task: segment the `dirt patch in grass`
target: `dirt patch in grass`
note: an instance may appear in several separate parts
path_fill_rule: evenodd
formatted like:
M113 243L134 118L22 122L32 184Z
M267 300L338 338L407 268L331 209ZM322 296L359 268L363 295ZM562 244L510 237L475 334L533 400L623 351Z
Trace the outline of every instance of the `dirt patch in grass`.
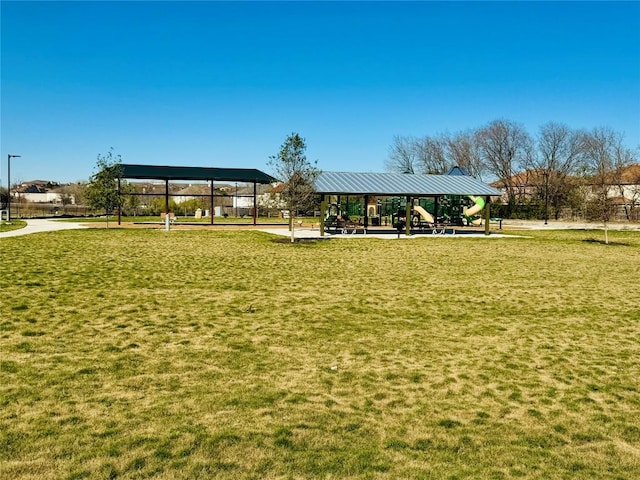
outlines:
M588 238L584 240L583 241L587 243L592 243L604 245L615 246L631 246L631 244L626 242L609 241L608 243L604 240L600 239Z

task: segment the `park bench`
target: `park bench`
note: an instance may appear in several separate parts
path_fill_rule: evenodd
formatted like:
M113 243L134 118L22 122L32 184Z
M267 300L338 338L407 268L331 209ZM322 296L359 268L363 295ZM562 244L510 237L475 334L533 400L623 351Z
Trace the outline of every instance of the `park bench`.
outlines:
M499 229L502 230L502 224L503 218L499 217L492 217L491 219L490 217L490 222L499 223Z
M340 232L346 234L348 230L355 230L362 225L349 219L338 218L337 216L332 215L327 218L324 223L325 227L325 231L332 231L336 233Z

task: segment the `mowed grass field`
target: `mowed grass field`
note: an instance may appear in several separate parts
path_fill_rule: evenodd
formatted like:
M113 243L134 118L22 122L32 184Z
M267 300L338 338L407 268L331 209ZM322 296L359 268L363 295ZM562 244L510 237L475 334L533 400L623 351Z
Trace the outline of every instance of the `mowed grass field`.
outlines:
M293 244L261 232L91 229L9 238L1 241L0 372L0 478L7 479L153 478L164 479L252 478L501 479L524 478L575 479L640 479L640 232L610 232L613 245L599 244L603 232L528 232L533 238L336 239Z

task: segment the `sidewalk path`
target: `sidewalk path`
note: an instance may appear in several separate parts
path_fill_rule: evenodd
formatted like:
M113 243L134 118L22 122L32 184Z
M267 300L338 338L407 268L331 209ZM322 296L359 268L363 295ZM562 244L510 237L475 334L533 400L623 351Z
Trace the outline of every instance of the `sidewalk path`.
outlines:
M28 219L26 228L0 233L0 239L36 233L63 230L89 228L79 222L73 222L45 219ZM579 222L567 222L549 221L547 226L541 221L504 220L503 225L504 230L528 230L577 229L603 229L603 224ZM295 234L296 238L320 238L319 229L303 228L296 228ZM640 224L625 223L621 224L612 223L608 226L612 230L635 230L640 231ZM261 228L262 231L278 235L289 236L290 232L285 228ZM376 234L375 230L369 232L365 237L374 238L383 238L388 239L397 238L397 234ZM350 238L363 238L363 234L351 235L331 234L327 233L325 237ZM421 234L414 234L410 237L401 234L401 238L439 237L441 235ZM459 238L482 237L488 238L483 234L464 234L460 231ZM495 238L503 237L500 231L492 229L490 237ZM448 233L447 237L454 236Z
M604 229L604 224L596 222L572 221L562 221L548 220L548 224L538 220L519 220L505 219L503 222L503 229L522 229L541 230L574 229L583 230ZM609 230L640 230L640 223L628 223L612 222L608 224Z
M6 232L0 232L0 239L36 233L63 230L88 228L79 223L44 219L31 219L26 220L27 226L23 228Z

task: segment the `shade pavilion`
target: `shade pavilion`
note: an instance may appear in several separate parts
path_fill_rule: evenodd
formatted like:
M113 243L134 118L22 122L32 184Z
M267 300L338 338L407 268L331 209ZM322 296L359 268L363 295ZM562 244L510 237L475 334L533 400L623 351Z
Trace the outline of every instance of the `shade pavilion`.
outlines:
M257 224L257 184L268 184L276 182L275 178L257 169L201 167L169 166L130 164L121 164L121 174L118 180L118 190L120 194L120 179L161 180L165 182L165 214L169 214L169 182L182 180L201 181L206 181L210 183L210 191L211 205L214 206L214 182L240 182L253 184L253 225ZM118 214L118 223L121 224L121 210ZM213 213L210 217L212 225L214 221ZM135 195L151 195L153 194L137 193Z
M490 197L500 197L500 192L494 188L466 174L463 170L456 167L445 175L434 175L382 173L322 172L315 181L315 189L321 196L321 234L324 234L324 220L330 196L355 196L363 198L365 207L369 204L369 197L381 196L388 197L406 197L406 218L410 218L413 199L428 197L433 197L437 202L440 197L451 195L466 196L481 196L485 198L484 216L485 220L485 234L489 235ZM364 224L365 232L369 225L368 209L364 208ZM411 222L406 221L406 234L411 235Z

